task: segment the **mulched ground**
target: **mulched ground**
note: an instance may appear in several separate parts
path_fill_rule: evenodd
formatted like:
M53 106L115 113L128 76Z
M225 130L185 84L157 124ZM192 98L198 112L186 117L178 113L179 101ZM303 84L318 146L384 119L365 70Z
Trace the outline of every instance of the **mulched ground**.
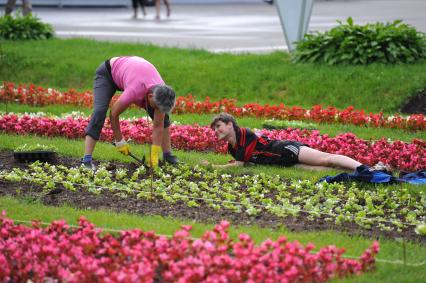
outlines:
M426 115L426 89L424 89L414 96L401 107L401 112L405 114L422 114Z
M264 227L275 228L283 226L293 232L329 230L343 231L350 235L361 235L374 238L382 236L393 239L403 237L426 245L426 238L415 234L413 229L406 230L402 233L381 231L375 228L369 230L361 228L355 224L346 223L338 226L322 219L311 221L307 219L307 214L302 213L296 217L278 217L264 211L257 216L251 217L244 213L236 213L226 209L222 209L218 211L202 205L196 208L187 207L182 201L172 204L160 199L144 200L129 196L125 198L110 192L103 192L98 195L85 191L71 191L61 188L57 189L50 193L43 192L41 187L25 183L13 183L0 180L0 196L11 196L21 198L29 198L37 200L43 204L51 206L59 206L66 204L77 208L94 210L103 209L140 215L157 215L190 219L206 223L217 223L225 218L234 225L258 225ZM16 167L24 169L29 166L24 163L19 163L14 160L12 152L0 152L1 169L10 169ZM79 160L62 156L58 156L56 163L70 167L79 165ZM133 163L124 163L114 162L109 164L110 169L123 168L134 170L138 166Z

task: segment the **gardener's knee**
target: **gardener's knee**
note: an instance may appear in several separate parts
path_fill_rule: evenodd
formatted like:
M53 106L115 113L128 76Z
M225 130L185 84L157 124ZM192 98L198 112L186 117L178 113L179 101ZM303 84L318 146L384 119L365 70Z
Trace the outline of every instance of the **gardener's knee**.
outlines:
M107 111L106 111L102 109L95 109L92 115L92 119L97 122L97 123L102 122L102 126L106 118Z

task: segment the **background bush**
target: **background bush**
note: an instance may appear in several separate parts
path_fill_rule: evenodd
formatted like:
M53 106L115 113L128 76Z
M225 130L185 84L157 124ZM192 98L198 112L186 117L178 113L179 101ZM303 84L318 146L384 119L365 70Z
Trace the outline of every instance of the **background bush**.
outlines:
M31 14L23 16L17 14L15 17L9 16L5 16L0 18L0 39L9 40L20 40L41 39L45 39L52 38L54 35L53 28L48 24L41 22L41 20Z
M324 33L307 34L303 40L298 42L294 55L295 62L308 63L326 63L331 65L340 64L354 64L389 63L413 63L426 56L426 36L423 32L418 32L415 28L400 21L395 21L391 23L379 23L369 24L362 26L354 24L352 18L348 18L347 23L343 23L338 21L340 25Z

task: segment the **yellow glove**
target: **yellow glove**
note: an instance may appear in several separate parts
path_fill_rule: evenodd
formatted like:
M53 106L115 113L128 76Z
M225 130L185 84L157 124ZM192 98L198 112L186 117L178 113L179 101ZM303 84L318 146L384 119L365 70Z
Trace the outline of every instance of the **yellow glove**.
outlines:
M122 154L127 155L125 156L129 155L130 149L129 145L123 138L120 142L116 142L115 145L119 153L120 152Z
M161 146L156 145L152 145L151 148L151 154L150 158L151 162L151 165L153 168L157 168L158 167L159 159L159 155L161 151Z

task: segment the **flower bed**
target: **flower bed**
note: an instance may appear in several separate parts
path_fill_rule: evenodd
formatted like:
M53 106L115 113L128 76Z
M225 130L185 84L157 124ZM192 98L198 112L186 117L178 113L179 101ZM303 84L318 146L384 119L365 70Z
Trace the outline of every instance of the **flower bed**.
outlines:
M398 114L387 116L382 113L367 113L363 110L358 110L351 106L341 110L331 106L325 107L317 104L310 109L306 109L296 106L290 107L283 104L277 105L262 105L255 103L249 103L240 107L236 105L237 101L234 99L222 99L218 101L211 101L208 97L203 101L196 101L193 95L184 96L178 97L174 113L196 113L200 114L226 112L239 117L247 116L252 117L273 118L287 120L298 120L313 121L317 123L334 123L351 124L361 126L405 129L413 131L422 130L426 130L426 117L421 114L414 114L407 117L403 117ZM45 89L41 87L32 85L21 85L17 86L13 83L7 82L3 82L3 86L0 90L0 100L40 106L51 104L70 104L87 107L93 106L93 96L90 91L80 93L73 89L63 93L53 89ZM120 97L117 95L113 97L113 101Z
M16 225L4 216L0 220L0 280L6 282L42 282L58 280L68 282L159 282L300 282L326 282L333 278L344 277L372 270L375 264L375 257L379 250L379 245L376 241L356 260L343 258L345 249L332 246L322 248L316 253L311 253L315 246L309 243L306 247L297 242L288 242L285 237L280 237L277 241L267 240L257 246L247 234L240 234L237 241L232 241L228 236L229 223L223 221L211 231L207 231L200 239L193 239L190 234L191 226L184 226L170 238L158 235L151 231L132 230L124 231L115 236L109 234L103 235L99 229L82 217L77 228L71 228L63 221L55 221L45 228L36 222L30 227Z
M353 133L342 134L332 138L327 135L322 135L317 131L294 129L285 130L263 130L259 132L273 139L299 141L321 151L346 155L351 157L367 165L373 165L380 161L395 168L406 171L414 171L424 169L426 162L426 142L415 139L410 145L400 141L390 142L383 138L375 142L371 142L357 138ZM63 118L27 115L6 114L0 116L0 130L7 133L22 134L35 134L45 136L59 136L76 139L84 137L85 129L88 123L88 118L70 116ZM188 150L226 152L226 143L218 142L213 132L209 127L193 125L173 125L170 127L172 144L174 148ZM121 128L124 136L133 140L137 143L151 143L151 132L150 123L144 119L121 120ZM101 140L111 141L113 134L108 122L102 132Z
M339 184L317 183L307 180L289 180L278 176L270 176L265 174L240 176L225 174L198 166L181 165L177 167L166 166L155 171L152 177L144 166L138 167L133 170L123 167L108 170L105 166L100 165L96 171L88 170L83 167L67 167L63 159L58 166L36 162L23 169L10 167L0 171L0 180L17 183L28 183L32 188L21 188L20 191L31 191L38 187L43 189L42 195L60 191L89 192L96 195L111 194L127 199L154 201L166 201L166 206L182 204L186 207L203 210L224 211L233 214L243 214L249 217L273 219L278 223L284 223L287 217L299 220L319 221L332 223L336 226L355 226L355 230L376 229L386 232L395 232L392 236L405 234L414 235L414 226L426 222L426 211L423 204L426 203L426 193L421 191L414 195L407 188L381 187L361 188L354 184Z

